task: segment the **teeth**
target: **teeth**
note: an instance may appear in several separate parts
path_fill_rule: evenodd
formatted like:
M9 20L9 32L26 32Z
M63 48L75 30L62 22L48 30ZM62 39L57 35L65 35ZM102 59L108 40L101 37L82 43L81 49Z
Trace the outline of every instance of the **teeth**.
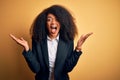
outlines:
M57 29L57 26L56 25L52 25L51 28L52 29Z
M52 27L55 27L57 25L52 25Z

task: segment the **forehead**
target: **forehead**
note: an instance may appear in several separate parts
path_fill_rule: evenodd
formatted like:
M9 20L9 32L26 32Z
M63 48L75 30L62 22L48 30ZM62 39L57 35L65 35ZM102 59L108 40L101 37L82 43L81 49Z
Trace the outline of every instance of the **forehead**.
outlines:
M47 15L47 18L56 18L55 15L54 15L50 13Z

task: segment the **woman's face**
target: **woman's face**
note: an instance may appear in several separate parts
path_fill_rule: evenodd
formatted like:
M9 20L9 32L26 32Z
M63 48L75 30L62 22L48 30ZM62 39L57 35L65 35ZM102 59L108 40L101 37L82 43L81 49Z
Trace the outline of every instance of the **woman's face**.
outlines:
M59 33L60 29L60 23L59 23L54 15L49 13L47 16L47 27L49 34L48 35L51 39L56 38Z

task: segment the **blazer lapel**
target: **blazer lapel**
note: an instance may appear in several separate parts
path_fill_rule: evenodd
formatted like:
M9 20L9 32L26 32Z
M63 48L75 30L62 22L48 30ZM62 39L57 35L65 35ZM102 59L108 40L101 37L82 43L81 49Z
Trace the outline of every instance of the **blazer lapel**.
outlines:
M41 46L42 50L43 54L42 52L43 56L43 57L48 68L49 68L49 64L48 53L47 40L46 38L41 44L42 48Z
M68 47L67 43L63 42L65 41L59 40L57 52L55 64L55 68L62 66L63 66L65 60L67 55Z
M67 55L68 47L67 43L66 43L63 41L59 39L59 41L57 51L55 64L55 68L60 67L58 66L63 66L65 60ZM49 64L48 53L47 40L47 39L43 41L42 40L41 47L43 54L42 52L43 56L43 57L48 68L49 68Z

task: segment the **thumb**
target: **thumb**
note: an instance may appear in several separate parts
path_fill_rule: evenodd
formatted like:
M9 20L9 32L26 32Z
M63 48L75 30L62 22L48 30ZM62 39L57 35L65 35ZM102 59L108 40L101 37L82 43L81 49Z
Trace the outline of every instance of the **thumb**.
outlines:
M22 37L19 39L24 40L24 38Z

